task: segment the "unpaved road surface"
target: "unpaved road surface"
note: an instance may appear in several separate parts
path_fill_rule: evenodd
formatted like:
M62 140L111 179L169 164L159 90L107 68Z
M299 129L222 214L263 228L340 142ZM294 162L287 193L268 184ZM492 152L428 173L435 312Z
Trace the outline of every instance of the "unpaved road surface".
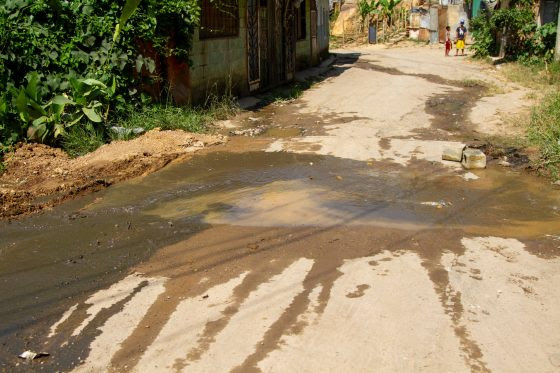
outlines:
M441 149L510 130L501 113L521 111L526 91L509 85L493 95L468 81L482 80L503 85L492 71L461 58L443 58L443 51L425 48L376 48L340 52L326 78L295 101L274 104L225 123L224 127L266 126L266 133L257 137L237 137L224 146L199 152L187 162L173 164L153 174L112 186L104 191L63 204L47 213L0 225L0 370L12 371L153 372L416 372L552 372L560 370L560 193L545 182L517 169L502 167L492 160L486 170L465 171L457 163L441 161ZM50 356L26 363L15 356L26 349L49 352Z
M22 144L12 153L6 154L4 158L6 169L0 176L0 219L11 219L48 209L65 201L97 191L118 182L157 171L178 158L184 159L202 148L224 143L226 139L222 136L194 134L178 130L161 131L155 128L140 137L129 141L114 141L99 148L91 153L72 159L63 150L40 144Z

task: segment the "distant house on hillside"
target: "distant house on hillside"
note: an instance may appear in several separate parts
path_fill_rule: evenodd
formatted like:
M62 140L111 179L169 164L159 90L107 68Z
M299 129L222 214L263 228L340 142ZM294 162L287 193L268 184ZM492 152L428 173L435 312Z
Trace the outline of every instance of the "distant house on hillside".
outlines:
M229 86L235 94L242 96L287 82L293 79L296 71L315 65L328 55L329 31L329 0L201 0L201 27L194 33L191 57L192 65L180 64L168 72L171 92L178 103L200 102L206 98L208 94L222 91Z

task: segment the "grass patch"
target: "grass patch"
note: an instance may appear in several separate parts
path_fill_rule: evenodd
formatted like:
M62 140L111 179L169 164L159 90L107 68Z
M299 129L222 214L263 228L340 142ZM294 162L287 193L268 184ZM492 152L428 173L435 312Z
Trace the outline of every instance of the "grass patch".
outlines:
M506 63L508 64L499 65L502 73L508 80L515 82L525 87L535 89L540 89L544 86L555 85L560 84L560 63L547 63L543 62L538 64L533 64L529 65L518 62Z
M231 97L224 97L210 96L203 107L181 107L157 105L148 107L141 111L137 112L133 112L124 120L113 125L109 131L110 140L128 140L138 136L139 133L157 128L164 130L183 130L189 132L198 133L203 132L208 129L209 124L215 120L225 119L237 113L239 109L235 100Z
M494 83L476 79L463 79L460 84L466 87L470 88L477 87L481 87L485 89L484 96L491 96L508 93L508 91L505 88Z
M528 130L528 138L531 143L540 149L540 159L537 166L556 180L560 178L560 89L547 94L540 104L534 107L531 115Z
M10 146L5 146L4 144L0 143L0 175L1 175L6 171L6 167L4 163L5 157L5 156L8 152L12 151L12 147Z
M86 154L95 150L105 143L105 138L102 130L94 128L90 123L84 126L73 126L63 135L62 144L63 149L73 158Z

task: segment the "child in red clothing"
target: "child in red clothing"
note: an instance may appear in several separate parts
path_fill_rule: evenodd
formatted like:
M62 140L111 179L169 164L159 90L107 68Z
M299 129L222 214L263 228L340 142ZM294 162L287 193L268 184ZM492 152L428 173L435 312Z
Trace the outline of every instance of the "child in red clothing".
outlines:
M452 47L452 44L450 36L450 26L448 26L446 27L445 46L445 56L449 56L449 53Z

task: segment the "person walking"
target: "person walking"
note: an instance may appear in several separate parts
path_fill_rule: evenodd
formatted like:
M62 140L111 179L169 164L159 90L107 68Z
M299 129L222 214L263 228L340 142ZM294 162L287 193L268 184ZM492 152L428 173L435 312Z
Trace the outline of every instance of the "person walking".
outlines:
M459 52L460 49L461 51L461 55L464 55L465 44L465 40L467 32L467 28L464 25L465 22L462 18L460 21L460 25L456 30L456 56L458 56Z

